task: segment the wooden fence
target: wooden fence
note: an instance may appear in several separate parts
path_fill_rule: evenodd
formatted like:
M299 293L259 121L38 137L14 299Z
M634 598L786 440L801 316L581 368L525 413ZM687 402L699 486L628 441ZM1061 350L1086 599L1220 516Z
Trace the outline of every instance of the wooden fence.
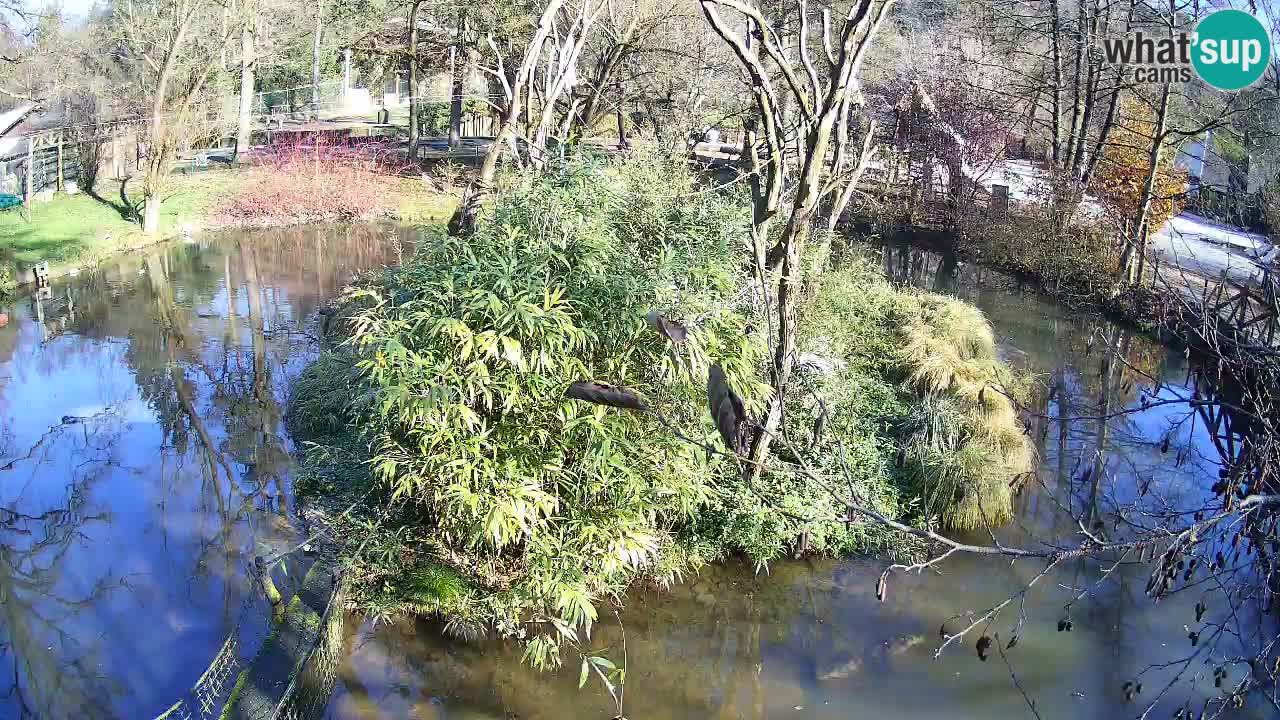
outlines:
M85 190L90 190L83 172L90 154L94 155L98 177L118 179L127 177L138 171L140 156L137 122L115 122L70 128L59 128L29 134L12 150L0 158L0 193L12 193L29 200L43 190L63 190L68 182L75 182Z

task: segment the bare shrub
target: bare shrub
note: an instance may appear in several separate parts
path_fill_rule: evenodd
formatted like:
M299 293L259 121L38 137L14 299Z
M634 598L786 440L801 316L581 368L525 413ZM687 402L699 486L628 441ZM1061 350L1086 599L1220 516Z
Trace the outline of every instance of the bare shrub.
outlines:
M372 143L350 147L328 136L320 135L273 146L252 156L244 180L222 204L219 214L227 224L268 225L320 221L353 221L389 214L396 209L399 167L391 154L382 144Z

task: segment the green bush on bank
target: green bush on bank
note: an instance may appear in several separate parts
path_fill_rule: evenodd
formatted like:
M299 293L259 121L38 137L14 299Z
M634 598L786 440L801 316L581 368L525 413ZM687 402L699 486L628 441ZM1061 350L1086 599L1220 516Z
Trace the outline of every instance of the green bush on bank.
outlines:
M748 484L735 468L675 434L720 445L705 408L707 368L719 362L752 411L759 412L770 389L763 382L765 323L755 316L743 261L750 216L740 198L702 189L682 161L647 158L620 163L572 161L538 177L509 176L476 233L466 239L430 234L409 263L359 283L345 296L345 342L310 366L295 385L289 416L294 434L309 439L302 488L321 495L375 496L342 534L359 553L357 599L376 615L405 611L445 615L451 630L468 637L491 629L527 641L529 658L540 667L559 663L559 645L599 620L599 601L617 597L639 578L664 584L730 553L764 564L787 553L843 553L887 549L902 552L901 539L846 512L825 485L791 472L773 471ZM831 418L807 459L890 517L916 512L912 494L929 497L897 461L899 435L922 398L937 395L960 404L960 394L916 388L911 363L899 354L913 326L943 327L930 301L894 290L866 267L833 274L806 315L806 351L836 360L834 372L800 371L821 387ZM599 380L632 388L664 417L566 401L565 388L579 380ZM646 326L645 315L653 309L689 327L689 341L675 347ZM788 399L793 434L806 437L816 412L807 392ZM984 368L992 358L989 329L962 354ZM963 407L958 419L965 442L975 439ZM391 498L403 501L389 518L381 517Z
M15 293L17 288L17 283L11 268L0 264L0 299L6 299Z
M746 398L757 404L765 389L750 380L762 354L737 295L739 241L747 216L736 204L697 190L690 175L668 166L579 164L533 179L517 179L505 186L491 215L470 238L432 235L408 264L355 288L346 299L360 308L349 319L351 368L343 370L341 356L321 360L330 366L305 376L294 403L295 427L323 432L337 402L368 448L368 466L395 498L405 498L416 526L410 540L420 566L451 567L467 581L439 604L508 634L527 637L535 664L556 664L559 628L588 628L597 618L596 600L622 592L637 576L667 579L707 559L713 548L691 542L681 530L717 499L714 479L724 471L722 461L675 437L655 417L569 401L563 395L571 382L595 379L628 386L646 397L675 426L692 437L713 438L711 423L704 415L704 380L710 362L721 362ZM678 351L645 326L650 309L690 321L690 338ZM371 604L392 601L428 608L433 586L388 580L386 598L371 592ZM321 398L307 384L328 382L333 393ZM347 388L334 378L359 378Z

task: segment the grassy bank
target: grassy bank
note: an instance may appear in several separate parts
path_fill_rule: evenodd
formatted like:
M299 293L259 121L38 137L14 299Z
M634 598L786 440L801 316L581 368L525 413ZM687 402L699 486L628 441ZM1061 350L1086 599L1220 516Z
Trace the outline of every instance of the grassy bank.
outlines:
M110 195L103 186L94 194L55 194L48 203L32 202L29 220L22 207L0 211L0 293L14 290L11 281L23 270L47 261L54 276L92 264L114 254L142 247L185 233L240 226L273 226L322 221L356 221L388 217L411 223L444 220L451 214L457 199L449 194L426 189L422 180L368 172L336 174L330 166L323 172L297 173L286 167L267 166L213 170L195 174L174 176L161 208L159 233L145 235L115 188ZM134 207L140 207L141 191L131 186L127 197ZM320 201L334 190L343 193L327 205ZM283 202L281 187L297 202Z
M538 177L509 176L476 233L464 240L437 233L407 265L366 280L347 293L338 314L338 344L307 369L293 389L288 416L293 434L308 442L300 489L329 511L359 581L352 597L372 614L439 613L462 636L492 631L524 641L535 665L556 665L561 648L600 618L599 603L621 596L635 582L667 585L726 555L747 556L762 568L780 556L869 552L911 555L916 544L860 517L849 518L827 482L794 471L794 459L781 451L766 474L748 483L733 461L704 447L723 447L705 407L708 371L718 364L750 413L759 413L767 394L765 326L743 262L750 215L743 198L701 189L682 161L650 158L612 164L577 161ZM996 358L990 329L978 311L951 299L897 291L864 264L831 275L804 309L801 379L788 399L788 435L806 438L805 461L886 515L950 528L1000 524L1011 514L1010 482L1032 462L1005 393L1017 385ZM621 410L565 399L570 384L588 379L624 386L662 414ZM651 327L655 312L686 329L674 345Z
M12 270L28 268L46 260L53 274L96 262L112 254L152 243L157 239L171 236L188 226L197 230L235 181L235 172L213 171L207 173L175 177L172 190L162 205L160 234L156 237L145 236L137 222L132 220L116 189L112 196L104 186L95 196L83 192L76 195L55 194L49 203L32 202L29 220L21 207L0 211L0 264ZM134 191L129 198L133 204L141 201L140 195Z

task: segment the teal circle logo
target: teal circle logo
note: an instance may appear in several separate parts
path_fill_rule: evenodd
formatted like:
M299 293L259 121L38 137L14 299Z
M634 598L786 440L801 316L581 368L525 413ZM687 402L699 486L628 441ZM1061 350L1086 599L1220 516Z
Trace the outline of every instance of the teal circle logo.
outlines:
M1214 88L1229 91L1241 90L1257 82L1263 75L1270 61L1272 49L1267 30L1255 16L1241 10L1227 9L1211 13L1198 24L1193 42L1192 65L1201 79Z

